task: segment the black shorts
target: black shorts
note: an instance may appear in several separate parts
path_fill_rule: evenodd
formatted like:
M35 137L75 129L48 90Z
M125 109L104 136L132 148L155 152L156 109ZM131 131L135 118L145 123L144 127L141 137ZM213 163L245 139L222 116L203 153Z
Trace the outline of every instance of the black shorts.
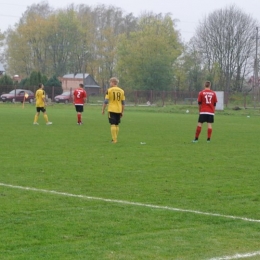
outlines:
M82 105L75 105L76 112L82 113L83 111L84 113L84 106Z
M208 123L214 123L214 115L204 114L200 114L199 117L198 122L201 123L207 122Z
M109 122L111 125L117 125L121 122L120 121L122 114L120 113L108 112L108 116Z
M46 113L46 111L45 107L36 107L36 110L39 114L40 111L44 113L45 111Z

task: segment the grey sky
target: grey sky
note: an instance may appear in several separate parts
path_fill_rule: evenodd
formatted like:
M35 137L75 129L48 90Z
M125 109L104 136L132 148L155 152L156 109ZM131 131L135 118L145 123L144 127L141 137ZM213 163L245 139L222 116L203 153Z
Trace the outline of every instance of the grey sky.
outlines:
M228 7L233 4L242 10L242 11L251 16L260 22L260 0L182 0L121 0L123 1L115 0L101 0L97 1L93 0L53 0L51 1L44 1L54 8L64 8L73 3L76 5L81 4L85 4L93 7L99 4L110 5L118 7L122 9L126 13L132 12L136 17L146 11L151 11L155 13L171 13L173 19L178 19L177 28L180 31L182 40L187 41L192 37L199 22L203 20L203 18L215 10ZM1 32L5 31L10 26L14 26L25 11L27 7L35 3L40 3L43 1L33 0L25 0L21 1L13 0L0 0L0 28Z

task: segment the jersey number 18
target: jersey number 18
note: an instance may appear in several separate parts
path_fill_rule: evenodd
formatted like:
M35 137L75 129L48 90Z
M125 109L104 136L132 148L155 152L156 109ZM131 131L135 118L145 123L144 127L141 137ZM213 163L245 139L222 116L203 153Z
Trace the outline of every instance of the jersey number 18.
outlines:
M116 101L114 100L120 101L121 99L121 93L119 92L113 92L113 100Z

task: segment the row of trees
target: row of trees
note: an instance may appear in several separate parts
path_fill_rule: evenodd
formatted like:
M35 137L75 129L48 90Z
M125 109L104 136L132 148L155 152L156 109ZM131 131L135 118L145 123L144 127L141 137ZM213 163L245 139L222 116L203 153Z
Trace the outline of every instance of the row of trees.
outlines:
M7 70L11 75L18 74L28 78L32 71L39 71L48 77L61 76L67 73L74 73L85 72L91 74L101 86L105 86L111 76L118 75L122 86L127 89L176 90L180 89L199 90L205 79L211 80L215 89L229 91L233 90L238 91L251 90L247 83L259 58L255 57L256 47L256 35L257 21L233 5L224 9L217 10L210 14L201 21L194 36L188 44L181 42L179 33L176 29L176 22L170 14L163 14L144 13L139 17L135 17L131 14L124 14L120 8L109 6L100 5L94 8L86 5L70 6L66 9L53 10L46 2L30 6L15 27L7 30L4 34L0 34L0 43L6 47L1 59L7 66Z
M32 72L29 77L25 78L24 78L19 82L17 82L15 78L10 77L9 75L5 74L1 77L0 78L0 87L2 86L6 87L7 86L14 86L27 89L33 86L34 88L38 86L40 81L41 82L46 86L53 87L57 87L60 91L61 89L61 83L57 77L55 76L53 76L49 78L45 75L41 74L41 72L33 71Z

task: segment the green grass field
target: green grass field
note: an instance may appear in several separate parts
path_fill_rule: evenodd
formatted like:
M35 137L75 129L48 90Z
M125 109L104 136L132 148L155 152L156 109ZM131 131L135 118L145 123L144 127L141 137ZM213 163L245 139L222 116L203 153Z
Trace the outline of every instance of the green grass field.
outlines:
M120 128L118 144L111 144L110 127L106 116L101 115L101 106L86 106L83 116L84 125L80 126L76 125L76 113L72 105L55 104L47 108L49 118L54 124L46 127L41 114L38 127L32 124L35 111L34 105L26 104L23 109L21 104L0 104L0 156L1 160L0 189L0 260L33 260L37 259L60 260L74 259L101 260L147 260L176 259L181 260L260 259L260 203L259 152L260 114L259 110L243 110L239 111L227 110L216 113L211 144L206 143L206 125L204 125L199 143L195 144L191 143L197 122L197 107L127 107ZM190 113L184 113L188 108Z

